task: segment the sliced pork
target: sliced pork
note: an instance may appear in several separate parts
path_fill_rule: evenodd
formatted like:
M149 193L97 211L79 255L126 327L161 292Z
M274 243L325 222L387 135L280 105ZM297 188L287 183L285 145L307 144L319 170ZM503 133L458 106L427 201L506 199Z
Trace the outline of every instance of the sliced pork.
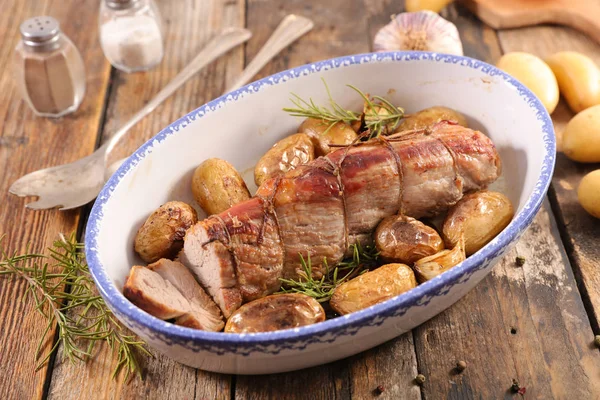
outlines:
M191 227L186 234L187 240L184 240L184 249L179 255L179 260L188 267L220 308L226 319L243 303L237 280L233 257L227 246L229 245L229 236L221 219L217 218L209 218Z
M125 283L123 293L129 300L148 313L164 320L175 319L176 324L206 331L219 331L223 329L224 323L219 309L211 298L203 290L186 267L180 263L166 259L162 259L147 267L133 266Z
M484 188L499 177L501 169L500 158L491 140L482 133L444 121L427 130L379 138L340 149L274 179L266 181L259 189L255 198L239 204L224 212L199 222L187 232L182 257L227 317L242 303L273 293L280 288L280 278L297 279L302 272L301 257L311 260L313 277L319 278L330 267L342 260L350 245L356 243L367 244L372 242L372 233L382 219L399 212L415 218L435 215L455 204L466 192Z
M224 326L223 318L220 310L212 299L196 281L194 277L191 273L182 263L165 259L161 259L147 267L157 273L165 280L173 285L189 303L190 307L187 313L176 318L175 324L207 331L221 331Z
M190 308L189 302L183 296L172 284L164 279L157 273L143 266L133 266L130 271L124 286L123 293L126 298L143 310L156 317L163 320L177 318L187 313Z

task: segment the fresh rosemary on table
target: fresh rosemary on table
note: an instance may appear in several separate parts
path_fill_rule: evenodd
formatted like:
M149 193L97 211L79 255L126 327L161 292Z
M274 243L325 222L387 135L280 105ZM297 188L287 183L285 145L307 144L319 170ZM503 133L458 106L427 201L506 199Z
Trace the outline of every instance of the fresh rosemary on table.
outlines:
M364 130L369 132L368 138L376 137L382 134L390 134L404 116L404 109L394 106L390 101L380 96L370 96L365 94L359 89L352 85L347 85L361 96L364 102L364 110L363 114L357 113L353 111L345 109L333 100L329 89L325 81L323 80L329 99L329 107L316 105L312 98L307 101L293 93L290 101L297 107L293 108L284 108L283 110L293 116L319 119L330 124L324 133L325 133L337 123L343 123L350 124L354 122L361 122L364 126Z
M309 254L306 259L300 254L300 260L303 271L299 275L298 280L288 279L280 279L283 285L282 289L277 293L299 293L307 295L314 298L319 302L328 302L336 288L343 283L367 271L375 265L379 254L374 246L365 246L364 248L359 244L352 245L353 253L352 259L345 260L339 263L331 270L325 261L326 272L319 280L312 277L312 266Z
M83 255L83 244L77 243L74 234L67 238L60 234L60 239L55 241L52 247L48 249L49 255L30 253L9 255L3 247L0 239L0 275L21 278L27 282L28 286L23 299L30 298L35 304L35 309L46 319L46 326L39 340L36 352L36 359L41 358L42 347L48 340L52 340L53 328L55 323L59 331L56 342L51 349L41 360L35 370L39 370L59 348L64 359L74 362L78 360L85 361L91 358L95 345L99 342L106 342L117 355L117 363L112 378L124 372L126 381L131 373L137 373L141 378L141 368L137 358L139 353L150 355L143 342L127 331L114 316L97 292Z

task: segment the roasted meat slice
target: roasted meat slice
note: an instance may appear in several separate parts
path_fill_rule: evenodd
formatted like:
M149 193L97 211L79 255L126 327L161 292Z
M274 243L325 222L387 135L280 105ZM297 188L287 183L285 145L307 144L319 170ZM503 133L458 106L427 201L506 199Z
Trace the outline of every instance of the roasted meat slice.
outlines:
M161 259L147 267L157 273L165 280L173 285L183 296L189 303L190 307L189 311L183 315L176 318L176 324L206 331L221 331L224 326L223 318L219 309L212 299L196 281L192 274L182 263L165 259Z
M186 314L190 310L190 305L187 299L180 293L176 287L162 277L157 273L143 266L133 266L131 269L124 286L123 292L126 298L143 310L154 316L163 320L177 318Z
M213 297L227 318L243 301L247 302L273 293L279 289L281 272L283 264L283 250L277 225L272 215L264 208L265 204L261 198L254 198L231 208L228 213L224 213L219 216L213 216L191 228L179 259L186 264Z
M219 331L223 329L224 323L219 310L211 299L198 284L187 268L180 263L165 259L161 259L148 267L138 266L133 266L124 286L124 295L131 301L143 310L156 317L164 320L175 319L176 324L209 331Z
M229 240L227 244L233 255L235 264L238 287L244 303L262 297L279 290L280 285L279 277L284 263L284 255L279 232L275 219L271 212L265 209L266 204L261 198L255 198L250 201L238 204L220 216L227 232Z
M228 243L228 235L225 231L224 225L220 219L215 217L211 217L196 224L187 231L183 249L179 255L179 261L187 266L219 307L226 319L242 304L242 299L238 284L232 255L224 243Z
M347 152L341 151L332 153L328 156L335 165L342 165L340 173L344 195L349 245L357 243L364 245L368 244L372 241L371 236L379 221L397 211L400 198L400 185L397 156L390 145L378 141L374 143L358 146Z
M284 244L284 255L282 277L288 279L297 278L298 274L302 269L300 256L306 259L310 256L314 277L321 277L324 271L325 261L329 264L335 263L342 259L348 245L346 241L347 235L345 228L345 217L342 187L327 158L321 158L314 161L309 165L301 166L289 172L278 182L271 206L276 216L281 240Z
M444 144L452 156L459 177L463 182L463 192L466 193L484 188L496 180L501 174L501 161L496 149L491 140L480 132L465 128L459 125L444 123L437 124L435 130L437 133L435 137Z
M462 197L463 189L462 181L455 168L453 157L441 141L432 136L419 136L391 144L401 160L402 176L402 186L400 208L400 213L416 218L435 215L453 205Z

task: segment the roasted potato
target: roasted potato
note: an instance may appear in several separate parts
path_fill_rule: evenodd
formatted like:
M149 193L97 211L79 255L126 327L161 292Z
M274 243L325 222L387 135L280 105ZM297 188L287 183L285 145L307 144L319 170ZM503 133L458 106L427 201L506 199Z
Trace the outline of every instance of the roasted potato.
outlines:
M445 271L455 266L466 259L464 247L464 240L461 236L457 245L451 250L444 250L438 253L421 259L416 262L413 269L414 269L418 282L421 283L431 279Z
M299 132L307 134L314 142L316 155L321 156L325 155L332 151L331 144L342 145L349 145L357 138L357 134L353 128L345 123L339 122L334 125L330 128L330 123L319 119L312 118L308 118L299 126Z
M420 111L416 113L412 114L401 120L395 132L399 132L418 129L424 129L433 125L436 123L444 120L453 121L462 126L467 127L467 122L465 118L461 113L446 107L439 106L435 106Z
M480 191L465 196L449 210L442 227L442 234L447 248L455 247L463 234L466 255L470 255L476 252L488 243L510 223L514 214L514 209L509 199L499 192L487 191Z
M402 263L411 265L418 260L422 258L436 253L444 249L444 244L440 236L434 229L415 219L404 215L396 215L385 218L377 227L374 238L377 249L380 253L380 257L387 262Z
M226 324L224 332L233 333L247 333L264 332L295 328L306 325L314 324L325 320L325 313L321 305L313 298L303 294L297 293L290 293L286 294L279 294L267 296L250 302L243 305L230 316Z
M170 201L161 206L153 212L139 229L134 240L134 248L137 254L147 263L152 263L162 258L174 258L182 248L185 234L188 229L197 222L197 213L191 206L183 202L177 201Z
M412 269L406 265L397 263L383 265L377 269L362 274L342 284L336 288L330 301L330 305L334 311L342 315L348 314L384 301L409 290L416 287L417 283Z
M210 158L199 165L195 171L192 180L192 191L195 199L202 209L209 215L217 214L226 210L238 203L248 199L251 197L245 182L235 168L227 161L216 158Z
M267 179L277 176L295 168L299 165L304 164L314 159L315 152L314 145L309 136L303 133L297 133L281 140L268 150L258 162L255 168L254 177L256 185L259 186Z

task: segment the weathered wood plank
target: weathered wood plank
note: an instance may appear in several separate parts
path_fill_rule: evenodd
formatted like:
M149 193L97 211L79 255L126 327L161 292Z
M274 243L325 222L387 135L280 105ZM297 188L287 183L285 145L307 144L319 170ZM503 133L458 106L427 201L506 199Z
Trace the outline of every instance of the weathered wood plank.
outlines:
M342 361L301 371L269 376L236 376L236 399L269 399L334 398L352 398L363 399L375 396L375 390L380 384L386 389L381 398L400 399L420 399L419 389L411 383L416 373L416 362L411 332L399 338L376 348ZM248 28L254 32L254 37L247 45L246 61L250 60L280 21L288 12L306 16L314 20L315 28L264 68L259 75L264 76L309 62L345 55L366 52L370 50L370 39L367 33L372 19L377 18L385 11L386 5L379 2L346 1L312 2L288 1L266 2L250 0L248 4ZM311 392L307 394L305 382L310 382ZM369 16L365 21L364 8L368 8Z
M8 187L22 175L41 168L72 161L91 153L94 148L102 114L106 87L109 76L109 67L98 44L97 25L97 11L95 7L88 7L82 0L65 2L48 0L32 2L8 0L3 2L4 12L0 13L0 34L3 44L0 48L0 91L2 98L0 105L0 180L0 235L5 234L3 246L14 251L23 251L27 243L31 243L31 251L42 251L56 239L59 232L70 233L78 227L79 211L60 212L56 211L35 212L24 209L25 201L8 194ZM36 118L17 92L12 71L13 49L19 38L19 26L22 21L37 15L50 15L58 19L62 29L74 42L81 52L85 63L87 83L86 95L77 113L58 119ZM23 281L0 279L0 318L2 325L0 332L0 373L3 377L0 383L0 399L29 399L41 397L48 372L47 367L34 374L36 363L34 356L37 342L46 324L32 308L32 303L19 301L27 285ZM84 35L82 27L86 27Z
M166 35L166 54L160 65L151 71L132 74L116 72L109 98L107 116L102 134L105 139L150 99L180 71L201 49L214 33L222 28L232 26L243 27L245 19L245 5L243 0L228 1L224 0L205 1L201 0L189 0L173 3L165 1L158 3L165 19ZM104 348L87 367L58 363L54 370L49 393L50 398L101 398L214 399L230 399L231 377L199 371L183 366L160 354L155 354L155 358L146 360L145 370L147 378L142 382L134 379L128 384L121 379L112 380L111 376L115 361L109 349ZM243 67L243 48L239 47L209 66L186 84L150 115L132 129L131 137L124 140L111 158L115 160L126 156L172 121L217 96L232 82Z
M489 62L498 59L501 53L496 32L483 24L463 6L458 4L454 4L445 8L441 13L442 16L455 24L459 32L465 55L485 61Z
M414 378L418 374L416 357L413 336L413 332L407 332L406 334L372 349L349 358L348 363L350 367L351 386L351 397L355 399L364 399L376 397L383 399L421 399L421 390L414 382ZM379 392L377 387L382 387L385 391Z
M511 398L510 387L513 378L526 388L528 398L595 398L600 392L597 378L600 374L600 354L591 345L593 334L558 234L554 219L546 202L531 227L517 245L495 268L492 274L453 307L416 329L415 338L420 369L429 378L424 387L425 398ZM465 360L469 366L461 375L452 370L458 360ZM518 267L514 262L516 255L524 256L526 260L524 267Z
M600 168L600 164L581 164L573 162L563 155L559 153L555 170L551 192L551 200L558 219L569 257L573 263L580 290L588 307L595 333L600 333L600 248L597 243L600 237L600 221L587 214L579 204L577 198L577 188L581 179L586 173ZM544 58L557 51L570 50L582 52L591 58L600 65L600 45L580 33L568 28L542 26L501 32L499 36L504 51L523 51L530 52ZM557 135L560 139L563 130L573 114L562 99L557 109L552 115Z
M599 387L595 383L600 372L598 361L599 354L590 345L593 334L551 212L546 204L524 237L484 281L453 307L414 330L419 369L428 379L423 388L424 398L510 398L514 395L509 390L513 379L517 379L527 390L527 396L534 398L592 398L598 394ZM453 6L443 14L459 26L466 54L493 63L501 54L493 31L483 27L461 7ZM469 367L460 375L453 368L460 359L466 361ZM521 269L514 262L517 253L528 260ZM537 36L532 36L532 45L537 42Z
M351 397L349 369L344 360L322 366L287 373L256 376L236 376L235 399L257 400L276 399L296 400L310 398L311 400L346 399Z
M263 1L259 0L248 0L247 13L247 28L253 32L253 37L246 45L246 62L251 61L270 35L285 16L292 13L308 17L314 21L315 27L300 39L282 52L256 75L255 80L277 72L304 64L320 60L369 51L369 46L365 37L366 25L362 9L363 5L361 0L352 0L348 1L336 0L325 2L318 1L284 0Z

